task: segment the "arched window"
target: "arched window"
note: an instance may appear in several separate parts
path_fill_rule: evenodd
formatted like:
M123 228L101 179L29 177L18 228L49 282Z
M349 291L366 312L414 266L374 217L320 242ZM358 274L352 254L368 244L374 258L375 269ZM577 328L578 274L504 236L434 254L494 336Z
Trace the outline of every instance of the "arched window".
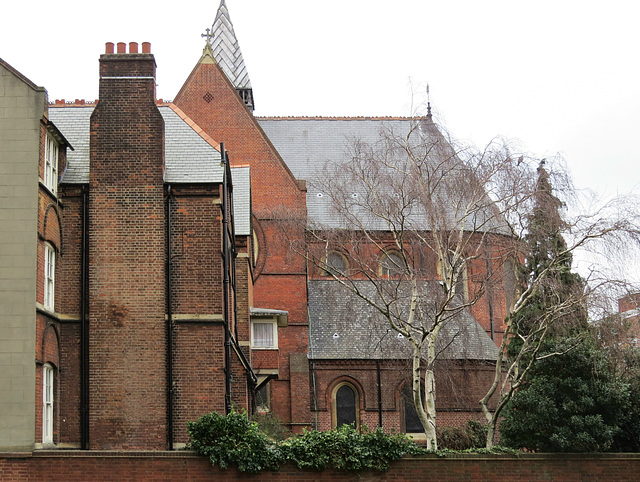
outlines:
M383 277L389 277L398 276L402 275L405 271L406 266L401 254L395 251L385 252L381 259L380 264L380 275Z
M54 393L54 367L48 363L43 366L43 408L42 412L43 416L42 431L42 443L53 443L53 424L54 414L53 405L54 401L53 397Z
M252 230L252 236L253 264L254 269L257 265L259 253L259 247L258 238L257 234L255 230Z
M329 276L332 274L339 276L344 275L348 267L348 265L346 257L340 253L335 251L330 251L327 256L324 263L326 268L323 271L323 276Z
M358 418L359 412L358 408L359 406L358 393L354 386L347 383L344 383L337 386L333 394L333 411L334 427L339 427L346 424L353 424L357 427L359 422Z
M425 431L419 419L413 400L413 392L411 384L405 384L401 390L401 407L403 419L403 428L405 433L421 433Z

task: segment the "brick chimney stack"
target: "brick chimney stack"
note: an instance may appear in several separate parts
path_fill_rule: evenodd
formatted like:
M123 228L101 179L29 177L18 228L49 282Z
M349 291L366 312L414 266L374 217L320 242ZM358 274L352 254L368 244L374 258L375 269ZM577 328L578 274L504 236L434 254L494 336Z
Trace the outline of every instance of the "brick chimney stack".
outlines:
M148 43L142 44L142 53L138 53L138 43L128 44L118 43L114 52L114 43L106 43L106 53L100 56L100 98L90 120L89 248L89 354L90 360L89 399L89 443L91 449L141 449L156 450L166 448L166 414L165 265L164 195L163 176L164 154L164 123L155 101L155 60Z

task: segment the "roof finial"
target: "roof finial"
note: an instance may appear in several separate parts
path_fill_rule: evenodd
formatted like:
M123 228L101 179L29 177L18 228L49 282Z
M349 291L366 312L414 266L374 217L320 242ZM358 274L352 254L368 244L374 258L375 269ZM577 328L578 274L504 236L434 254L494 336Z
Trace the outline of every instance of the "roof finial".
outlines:
M202 38L206 38L207 43L211 44L211 40L213 37L213 33L210 28L207 28L205 34L201 34Z
M427 101L427 117L431 118L432 114L431 112L430 99L430 91L428 82L426 87Z

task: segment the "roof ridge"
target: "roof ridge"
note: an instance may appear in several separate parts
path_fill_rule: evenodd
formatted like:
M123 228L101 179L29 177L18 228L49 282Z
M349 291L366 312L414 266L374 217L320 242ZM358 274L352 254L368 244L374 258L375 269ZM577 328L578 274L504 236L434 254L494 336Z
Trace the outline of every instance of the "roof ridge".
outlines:
M49 107L95 107L99 103L99 99L91 100L80 99L76 99L73 101L67 101L64 99L56 99L53 101L49 101ZM161 98L156 100L156 106L168 106L173 102L170 100L164 100Z
M220 144L217 142L210 136L194 121L188 116L178 107L174 103L169 103L167 106L170 108L186 123L203 139L218 151L220 152Z
M256 116L256 119L261 120L348 120L346 121L355 120L414 120L427 119L429 116Z

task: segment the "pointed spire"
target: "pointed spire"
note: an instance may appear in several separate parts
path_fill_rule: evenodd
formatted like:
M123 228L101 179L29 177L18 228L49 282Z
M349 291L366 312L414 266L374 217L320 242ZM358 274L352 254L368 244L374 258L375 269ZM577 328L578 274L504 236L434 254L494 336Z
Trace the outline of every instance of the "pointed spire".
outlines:
M433 117L432 116L430 101L430 91L428 82L426 87L427 101L427 117L429 118Z
M251 83L233 27L225 1L221 0L215 19L211 28L206 30L206 34L201 35L206 38L206 41L212 52L216 61L248 106L253 110L253 99Z

